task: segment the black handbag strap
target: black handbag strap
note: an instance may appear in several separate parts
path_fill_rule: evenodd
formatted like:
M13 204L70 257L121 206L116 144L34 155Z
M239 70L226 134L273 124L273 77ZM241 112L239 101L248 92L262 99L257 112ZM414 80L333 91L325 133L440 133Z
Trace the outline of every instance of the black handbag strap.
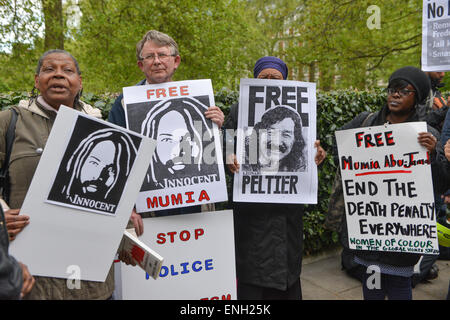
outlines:
M6 142L5 158L0 171L0 189L4 200L8 203L9 201L10 190L9 179L9 162L11 154L13 144L15 137L15 129L18 115L16 110L10 107L11 113L11 118L5 138Z

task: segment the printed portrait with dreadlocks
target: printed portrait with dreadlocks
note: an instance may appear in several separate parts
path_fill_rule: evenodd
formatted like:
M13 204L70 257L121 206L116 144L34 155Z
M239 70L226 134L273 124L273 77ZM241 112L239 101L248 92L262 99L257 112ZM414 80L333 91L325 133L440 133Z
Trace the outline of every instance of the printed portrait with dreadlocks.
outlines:
M141 133L157 141L156 149L141 190L150 190L194 184L205 179L191 179L196 176L210 176L214 180L219 178L215 149L207 146L214 146L214 141L212 127L212 121L204 117L204 112L209 108L199 100L191 97L184 97L162 101L152 107L141 124Z
M103 213L114 214L129 175L135 160L140 143L140 138L117 129L107 127L97 122L84 117L79 117L56 177L55 182L49 195L48 200ZM92 131L93 125L98 130Z

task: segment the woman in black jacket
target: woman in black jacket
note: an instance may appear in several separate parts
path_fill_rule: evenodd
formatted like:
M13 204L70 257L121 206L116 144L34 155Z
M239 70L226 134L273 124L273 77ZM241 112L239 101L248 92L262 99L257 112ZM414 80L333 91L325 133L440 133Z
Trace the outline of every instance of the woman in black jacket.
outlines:
M362 279L364 300L383 299L387 296L392 299L412 300L412 292L411 277L414 270L414 266L419 260L421 255L410 253L387 252L352 250L354 255L354 261L367 269ZM381 125L388 123L393 124L420 121L415 107L426 98L430 89L430 82L424 72L414 67L406 67L396 70L389 79L387 102L382 109L372 114L364 112L339 129L342 130ZM428 132L419 133L418 142L430 152L433 170L436 154L436 146L440 134L428 124ZM380 282L381 286L373 288L370 284L373 270L379 270ZM334 143L334 159L338 164L336 144ZM347 234L347 227L344 220L342 233Z

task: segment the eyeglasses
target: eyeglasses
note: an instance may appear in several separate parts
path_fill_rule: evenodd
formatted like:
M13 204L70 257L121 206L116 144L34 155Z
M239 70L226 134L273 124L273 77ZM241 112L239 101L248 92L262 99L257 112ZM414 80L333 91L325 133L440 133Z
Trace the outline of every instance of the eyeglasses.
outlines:
M145 60L152 62L154 61L157 56L160 61L166 61L168 60L170 56L176 56L176 54L172 54L158 53L151 53L147 55L144 57L140 59Z
M410 93L415 93L416 91L404 89L400 89L388 88L386 90L388 94L388 95L392 95L396 93L398 93L401 97L405 97L410 95Z

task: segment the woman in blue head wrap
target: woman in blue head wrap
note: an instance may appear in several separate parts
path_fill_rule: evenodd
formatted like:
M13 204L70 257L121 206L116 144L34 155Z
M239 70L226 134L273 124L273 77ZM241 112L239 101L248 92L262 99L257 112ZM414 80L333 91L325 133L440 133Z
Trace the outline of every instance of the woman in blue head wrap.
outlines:
M303 241L303 224L302 220L304 205L295 204L230 202L234 212L235 245L236 251L237 293L238 299L242 300L253 299L257 300L268 299L302 299L300 278ZM256 62L253 73L255 78L262 79L287 80L288 68L282 60L275 57L267 56L261 58ZM230 107L230 112L223 125L225 129L237 129L238 103ZM240 166L234 154L228 154L227 159L227 167L230 173L238 172ZM317 150L315 161L318 166L325 159L326 153L320 146L318 139L315 143Z

